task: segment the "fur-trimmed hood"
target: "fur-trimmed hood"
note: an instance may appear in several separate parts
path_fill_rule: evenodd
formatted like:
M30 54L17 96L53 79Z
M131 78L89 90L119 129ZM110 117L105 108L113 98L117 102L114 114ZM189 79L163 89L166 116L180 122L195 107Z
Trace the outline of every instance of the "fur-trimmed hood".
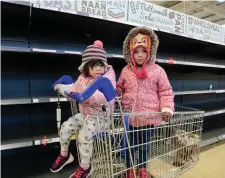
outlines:
M150 36L152 45L150 52L150 58L148 59L148 63L155 61L159 43L158 37L155 32L151 29L147 27L136 27L131 30L130 31L127 36L123 44L123 54L127 63L130 64L132 64L132 62L130 54L130 50L129 46L130 44L130 40L138 34L140 33L143 34Z

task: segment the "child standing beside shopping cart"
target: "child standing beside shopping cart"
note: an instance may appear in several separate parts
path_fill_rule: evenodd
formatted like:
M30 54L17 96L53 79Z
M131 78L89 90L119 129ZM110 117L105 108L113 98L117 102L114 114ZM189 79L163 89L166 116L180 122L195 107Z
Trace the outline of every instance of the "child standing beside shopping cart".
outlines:
M96 91L84 104L80 104L79 107L80 112L70 118L62 124L60 132L60 139L61 151L59 155L52 165L50 169L53 172L57 172L61 170L64 166L72 162L74 159L71 153L68 152L68 148L70 143L71 136L78 132L78 147L81 159L80 161L80 165L75 173L70 176L70 178L85 178L89 176L91 169L90 160L92 156L93 148L93 137L98 132L103 129L103 122L104 123L107 123L101 119L108 119L103 117L98 118L98 122L96 126L95 118L93 118L95 110L88 106L90 105L98 107L103 104L106 104L107 102L104 96L100 91ZM95 41L94 45L89 45L82 55L82 63L79 68L81 74L78 79L74 84L66 85L59 84L54 87L55 90L60 91L58 92L66 97L65 93L75 92L76 93L80 93L84 91L96 78L102 76L108 78L111 82L114 87L116 87L116 80L115 73L112 66L108 65L106 53L104 49L101 41ZM114 107L114 101L111 101L109 107ZM104 127L107 127L106 124L104 124Z
M137 162L138 166L138 174L139 178L148 178L150 177L146 168L147 161L149 156L150 148L150 144L145 143L149 143L155 126L159 126L162 122L162 118L166 121L173 115L174 107L174 96L173 91L166 74L163 68L156 64L155 63L158 46L159 43L158 38L154 31L146 27L136 27L130 31L125 40L123 46L123 51L125 59L128 64L122 70L117 86L118 95L122 96L121 102L122 102L123 111L130 111L131 115L129 121L129 130L133 131L129 133L129 142L131 150L132 159L134 160L136 150L138 153L138 158ZM163 112L162 117L155 116L132 115L132 113L146 113ZM126 162L127 168L132 168L130 154L128 150L126 152ZM132 169L128 169L126 176L128 178L133 178L135 173Z

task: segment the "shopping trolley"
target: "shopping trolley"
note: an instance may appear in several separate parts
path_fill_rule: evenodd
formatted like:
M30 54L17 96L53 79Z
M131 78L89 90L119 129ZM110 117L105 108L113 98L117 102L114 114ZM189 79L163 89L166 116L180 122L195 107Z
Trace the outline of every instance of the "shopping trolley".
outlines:
M71 101L71 108L72 114L76 114L77 110L76 101L82 103L92 95L97 90L101 91L109 102L115 99L115 107L111 109L109 104L105 104L98 107L89 105L93 109L97 126L99 117L104 117L104 124L108 126L99 131L94 137L93 150L93 154L91 162L92 166L91 178L109 178L116 177L121 178L126 177L127 170L131 169L136 172L141 165L146 164L147 169L150 177L159 178L173 178L178 177L186 171L192 168L197 162L199 158L199 143L201 139L202 128L204 112L195 109L184 107L176 107L174 114L169 123L162 122L159 126L141 127L138 129L130 129L129 122L136 117L143 119L162 120L162 113L158 112L141 113L129 112L123 112L120 99L116 95L116 93L112 85L109 80L103 77L101 77L94 81L82 94L72 93L68 95L69 97L75 99ZM148 137L147 142L143 142L132 144L131 141L131 135L136 133L138 134L147 133L142 138ZM53 85L53 88L56 84L63 83L69 84L73 82L72 78L68 76L64 76ZM145 155L147 158L145 162L140 161ZM144 155L140 153L143 148L146 150ZM60 119L57 119L59 127ZM129 166L128 166L127 161L129 159ZM80 159L78 150L78 158Z
M150 119L154 122L156 120L162 120L162 113L153 112L149 113L145 112L139 113L132 112L128 113L123 113L123 117L129 117L129 120L125 121L127 135L130 145L126 145L127 142L123 142L121 149L113 150L113 152L121 152L127 149L129 149L132 154L132 158L134 166L132 167L126 167L125 171L131 168L136 170L136 174L139 167L146 167L142 165L145 164L150 178L173 178L178 177L195 166L199 159L200 152L200 148L199 144L201 140L203 121L204 112L196 109L185 107L180 106L176 106L174 114L170 119L171 120L167 123L163 121L160 125L156 126L139 127L138 129L135 127L133 128L129 126L129 122L133 119L136 119L140 120L145 119ZM137 142L132 141L135 134L138 138ZM126 163L128 154L125 154L125 163ZM117 113L117 117L120 118L120 113ZM145 157L148 159L142 160L144 159L140 157ZM116 175L121 173L118 172L113 174ZM144 139L141 142L140 139ZM121 154L122 158L124 155ZM148 139L145 137L149 137Z

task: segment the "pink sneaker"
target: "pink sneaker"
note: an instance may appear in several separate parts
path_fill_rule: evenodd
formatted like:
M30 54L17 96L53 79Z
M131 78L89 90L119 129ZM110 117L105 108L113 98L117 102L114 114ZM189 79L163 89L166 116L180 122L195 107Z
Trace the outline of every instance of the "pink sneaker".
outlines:
M74 160L74 158L72 154L70 152L69 155L66 157L64 157L60 154L52 165L50 169L53 173L59 172L59 171L63 169L63 167L67 165L68 164L72 163Z
M133 170L134 169L130 169L128 170L127 170L126 174L126 178L135 178L135 175L134 177L135 173Z
M139 168L138 171L139 178L150 178L149 174L148 173L146 168Z
M79 166L75 173L74 173L68 178L87 178L89 175L91 170L91 166L86 170L83 169L83 168Z

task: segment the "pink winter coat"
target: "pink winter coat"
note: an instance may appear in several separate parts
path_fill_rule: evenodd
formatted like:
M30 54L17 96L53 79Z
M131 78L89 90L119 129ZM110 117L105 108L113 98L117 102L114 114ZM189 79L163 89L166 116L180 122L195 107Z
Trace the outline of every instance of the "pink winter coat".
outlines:
M92 105L90 106L97 108L95 109L99 109L99 106L97 105L106 104L107 102L104 96L101 92L97 90L85 103L79 105L80 113L86 115L90 115L95 114L93 109L87 105ZM86 77L82 74L81 74L73 85L71 93L72 92L76 92L80 93L84 91L94 80L93 78L87 77ZM116 79L114 70L112 66L108 65L108 71L102 76L108 78L112 83L115 89L116 87ZM111 108L113 109L114 107L114 100L113 100L109 102Z
M124 45L124 52L125 58L128 63L128 65L124 67L121 73L119 80L117 84L117 91L119 95L122 95L122 105L124 111L131 111L139 113L148 112L168 112L173 114L174 108L174 96L172 88L170 84L167 76L163 68L156 64L155 63L155 57L158 46L158 39L155 33L151 30L147 28L143 27L136 27L130 32L125 40ZM128 45L131 38L135 36L140 32L146 34L150 36L152 40L152 46L150 58L148 62L147 69L147 73L149 77L146 79L138 79L133 69L133 66L130 60L129 46ZM149 114L146 116L131 116L130 121L130 125L137 127L149 125L153 125L157 126L162 123L162 118L160 114Z

